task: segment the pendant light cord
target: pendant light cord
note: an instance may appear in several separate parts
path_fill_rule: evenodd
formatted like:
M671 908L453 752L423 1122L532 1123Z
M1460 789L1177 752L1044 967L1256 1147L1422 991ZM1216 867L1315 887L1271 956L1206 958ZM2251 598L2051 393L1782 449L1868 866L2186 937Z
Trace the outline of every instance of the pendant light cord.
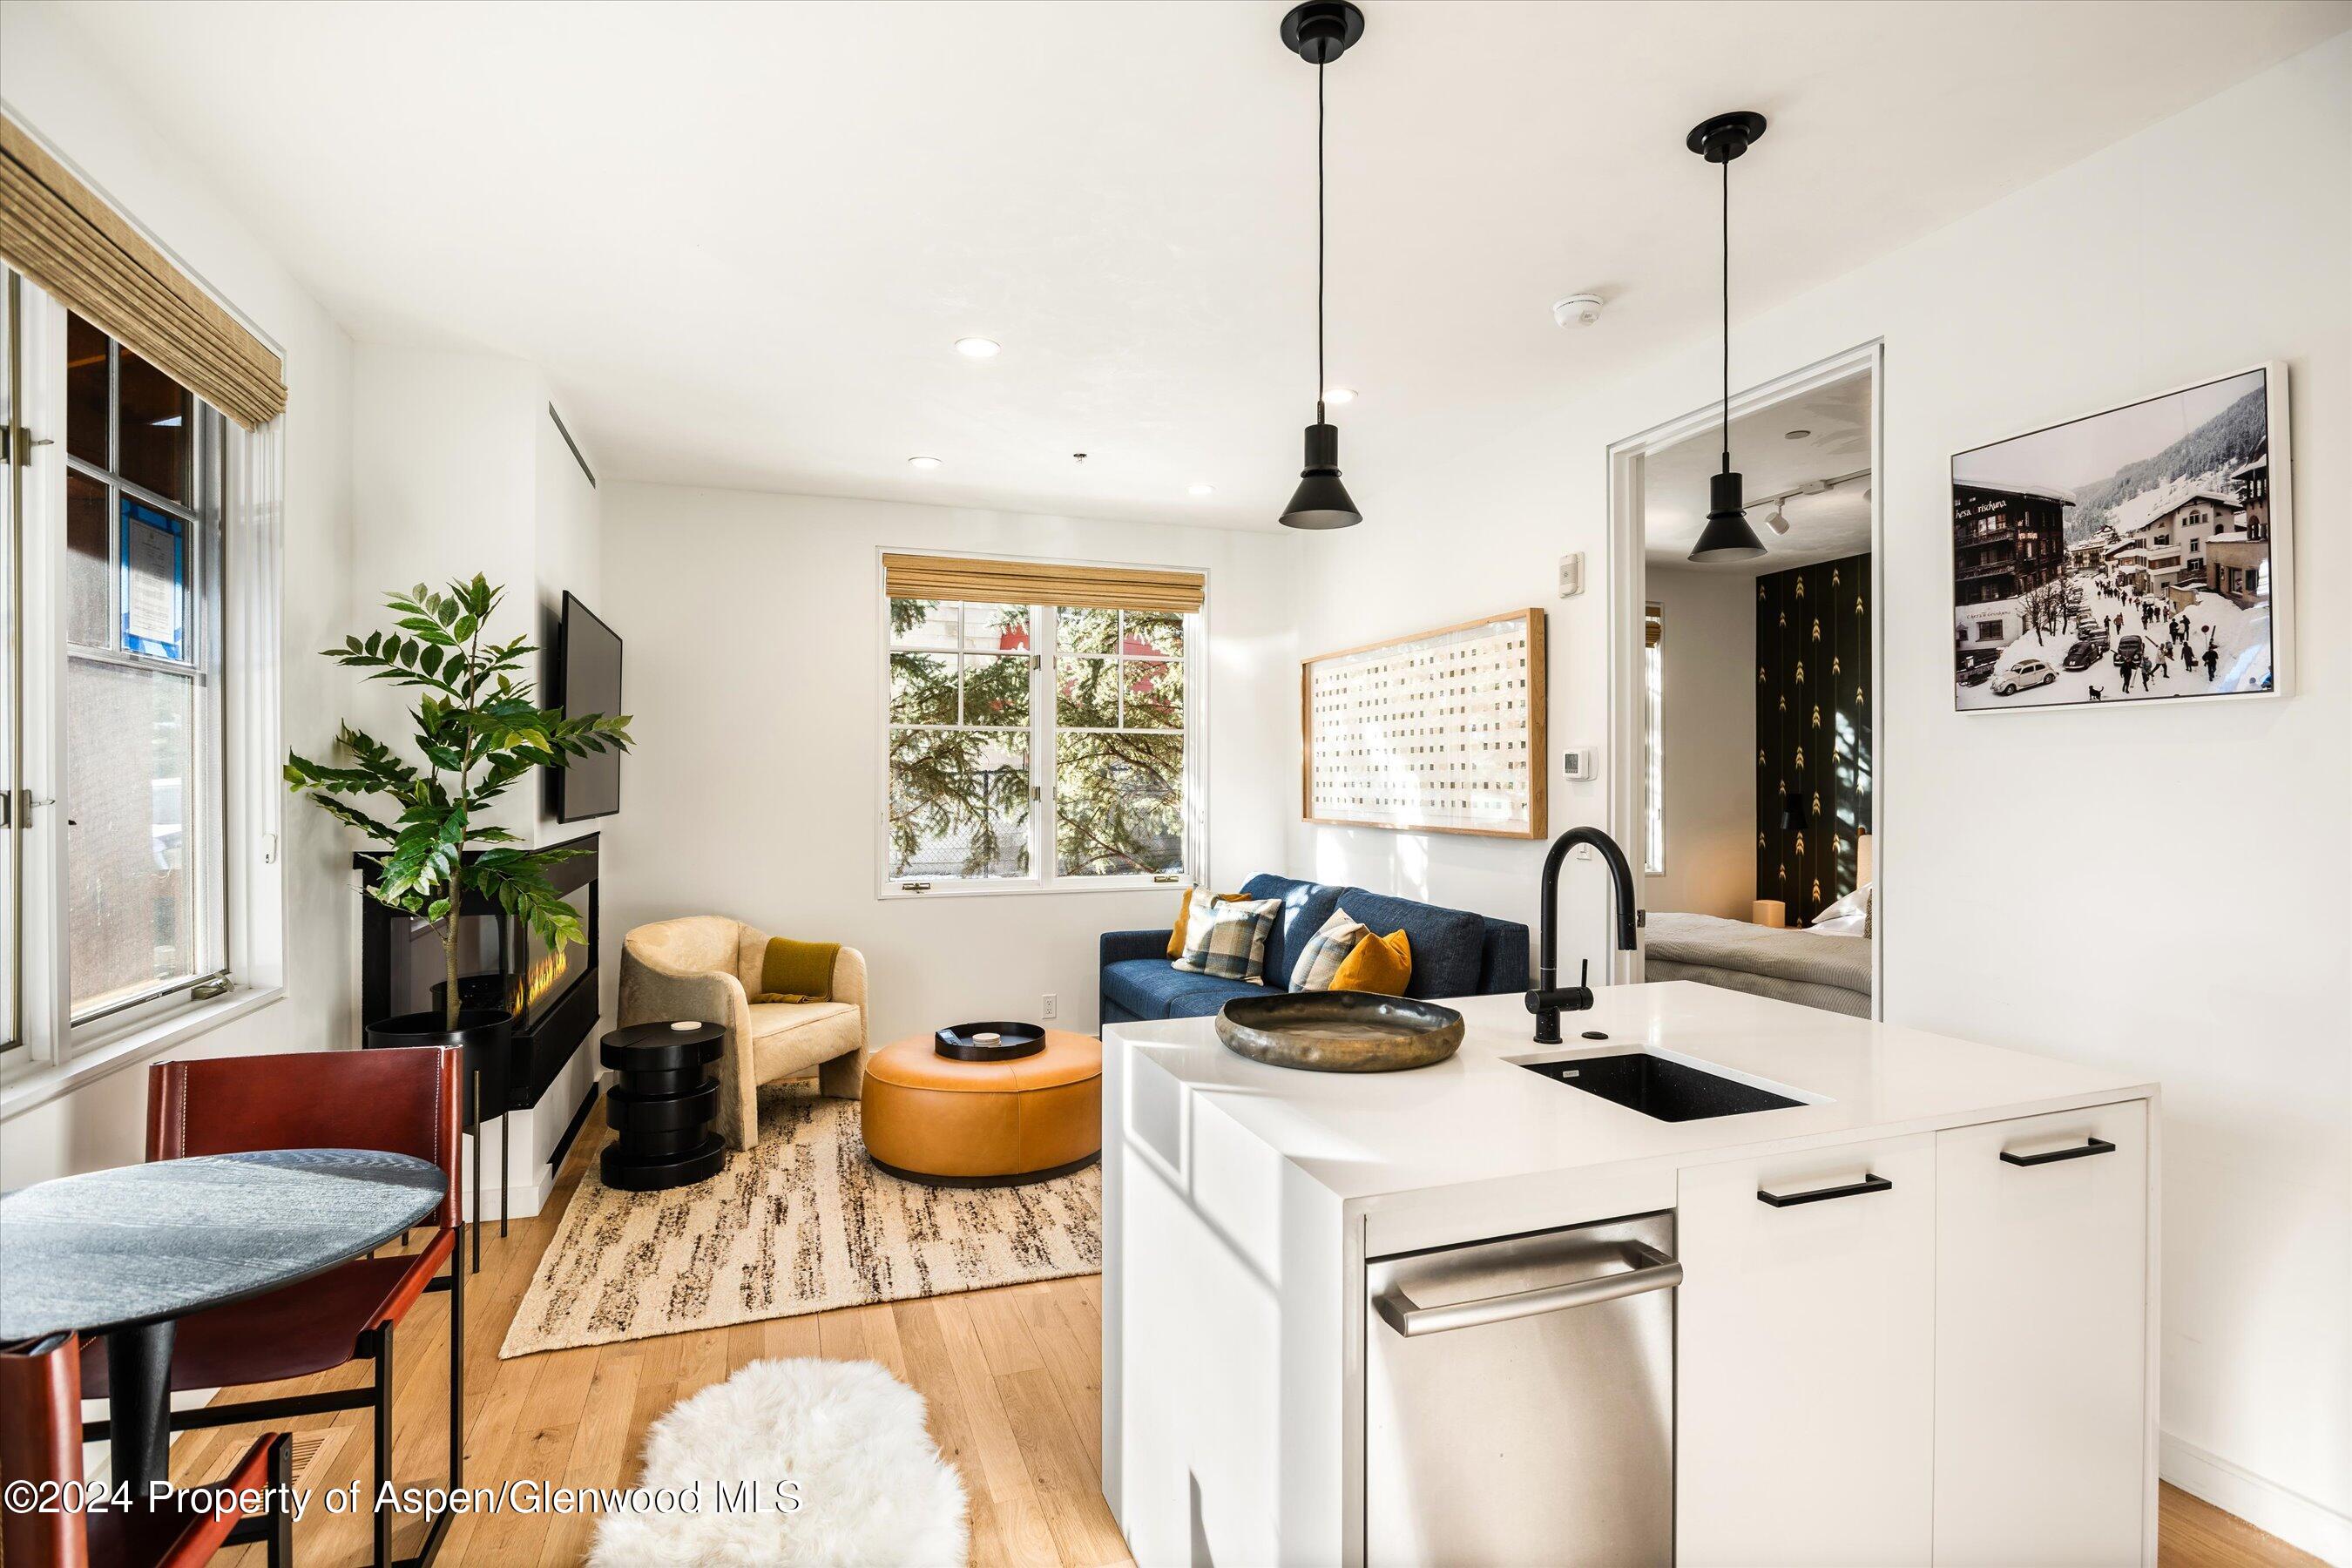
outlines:
M1723 333L1722 356L1721 468L1726 474L1731 471L1728 433L1729 360L1728 289L1728 172L1730 160L1727 157L1721 163L1723 174L1722 199L1722 251L1721 290Z
M1327 423L1325 406L1325 172L1324 168L1325 113L1324 97L1325 62L1317 61L1317 158L1318 215L1317 289L1318 385L1316 396L1318 424Z

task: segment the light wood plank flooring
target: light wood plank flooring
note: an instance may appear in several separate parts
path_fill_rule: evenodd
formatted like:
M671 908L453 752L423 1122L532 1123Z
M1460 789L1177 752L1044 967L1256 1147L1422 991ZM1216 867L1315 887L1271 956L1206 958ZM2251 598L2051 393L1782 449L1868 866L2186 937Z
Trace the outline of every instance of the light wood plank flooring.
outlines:
M568 1485L624 1485L635 1480L646 1427L673 1404L756 1358L807 1355L877 1361L926 1396L933 1436L966 1482L974 1563L1102 1565L1131 1562L1099 1492L1100 1278L1091 1277L887 1304L499 1362L495 1354L561 1212L603 1132L601 1114L572 1152L546 1214L516 1224L505 1240L486 1229L482 1272L467 1282L467 1485L525 1478ZM432 1295L411 1314L398 1339L396 1477L415 1484L441 1481L446 1459L447 1297ZM2317 1562L2169 1485L2161 1500L2161 1568L2248 1568ZM576 1563L587 1549L594 1521L579 1516L505 1512L467 1515L454 1525L441 1560L445 1564ZM369 1479L368 1413L358 1411L294 1422L299 1439L318 1442L301 1479L312 1492ZM327 1517L316 1504L296 1536L303 1567L365 1563L369 1543L367 1517ZM186 1484L213 1478L250 1440L254 1427L184 1434L173 1447L173 1476ZM355 1368L272 1388L274 1394L364 1384ZM407 1520L395 1534L396 1552L414 1552L423 1534L422 1521ZM263 1552L255 1546L223 1560L259 1568Z

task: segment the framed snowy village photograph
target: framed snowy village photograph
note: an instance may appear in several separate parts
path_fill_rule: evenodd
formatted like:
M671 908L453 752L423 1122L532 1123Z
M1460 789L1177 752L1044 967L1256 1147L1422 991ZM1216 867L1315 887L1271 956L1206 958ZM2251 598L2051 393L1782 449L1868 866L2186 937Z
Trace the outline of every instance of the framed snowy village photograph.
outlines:
M2292 601L2285 368L2272 363L1959 452L1952 459L1956 706L1961 711L2274 695L2286 689Z

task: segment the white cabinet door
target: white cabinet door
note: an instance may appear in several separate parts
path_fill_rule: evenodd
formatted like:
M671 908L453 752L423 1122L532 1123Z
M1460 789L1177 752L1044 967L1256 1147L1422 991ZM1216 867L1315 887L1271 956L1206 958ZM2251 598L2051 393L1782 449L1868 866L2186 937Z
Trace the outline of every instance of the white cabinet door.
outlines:
M2143 1521L2146 1484L2147 1127L2145 1101L1952 1130L1937 1134L1937 1310L1936 1431L1936 1559L1939 1564L2128 1565L2149 1556Z
M1685 1170L1679 1176L1678 1253L1685 1271L1677 1303L1676 1560L1685 1564L1900 1567L1927 1563L1931 1550L1936 1150L1929 1134Z

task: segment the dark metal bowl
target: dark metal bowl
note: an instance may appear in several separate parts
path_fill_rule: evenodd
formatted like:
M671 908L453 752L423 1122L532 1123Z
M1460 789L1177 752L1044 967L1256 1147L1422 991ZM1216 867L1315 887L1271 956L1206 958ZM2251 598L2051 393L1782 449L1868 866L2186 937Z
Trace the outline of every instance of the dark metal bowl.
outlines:
M1460 1013L1432 1002L1360 992L1306 992L1235 999L1223 1005L1215 1018L1218 1036L1225 1047L1246 1058L1277 1067L1326 1072L1386 1072L1430 1066L1455 1055L1465 1032Z

